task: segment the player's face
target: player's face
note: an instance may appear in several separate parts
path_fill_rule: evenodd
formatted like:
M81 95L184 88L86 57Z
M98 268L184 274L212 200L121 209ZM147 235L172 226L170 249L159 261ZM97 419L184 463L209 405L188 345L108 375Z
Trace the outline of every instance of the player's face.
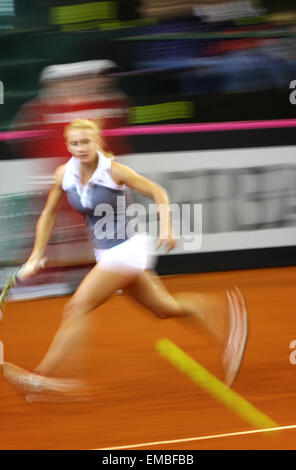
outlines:
M70 129L68 133L67 140L66 144L69 152L75 157L81 161L87 163L89 163L96 159L97 155L98 144L96 136L94 131L90 129Z

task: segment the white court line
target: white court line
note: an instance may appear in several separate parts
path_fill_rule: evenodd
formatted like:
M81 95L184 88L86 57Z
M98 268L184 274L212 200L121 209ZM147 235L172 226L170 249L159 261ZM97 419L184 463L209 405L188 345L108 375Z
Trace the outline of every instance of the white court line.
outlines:
M205 440L216 439L220 438L237 436L254 434L271 432L292 429L296 429L296 425L291 425L287 426L275 427L263 429L258 429L247 431L236 432L212 435L187 438L171 440L151 442L149 442L138 444L113 447L97 449L92 450L112 450L129 449L133 449L141 447L155 446L159 445L180 443Z

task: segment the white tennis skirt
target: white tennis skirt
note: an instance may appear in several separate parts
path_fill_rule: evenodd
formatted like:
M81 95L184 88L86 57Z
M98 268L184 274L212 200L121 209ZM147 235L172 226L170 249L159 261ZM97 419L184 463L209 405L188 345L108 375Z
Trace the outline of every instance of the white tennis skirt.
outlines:
M130 274L140 274L147 269L153 269L155 266L157 261L157 257L154 253L155 251L155 241L152 237L145 233L140 233L133 236L129 239L116 246L109 249L94 249L95 258L98 263L98 266L105 270Z

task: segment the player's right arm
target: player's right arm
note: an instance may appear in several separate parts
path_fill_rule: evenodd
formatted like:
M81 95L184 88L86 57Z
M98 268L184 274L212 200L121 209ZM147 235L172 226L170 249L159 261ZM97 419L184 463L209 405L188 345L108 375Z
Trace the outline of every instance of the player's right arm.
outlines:
M23 267L21 275L23 279L32 275L37 271L44 256L55 222L57 212L64 194L62 187L62 183L65 171L65 165L60 165L55 172L53 185L48 195L45 206L38 220L36 227L34 247L29 258Z

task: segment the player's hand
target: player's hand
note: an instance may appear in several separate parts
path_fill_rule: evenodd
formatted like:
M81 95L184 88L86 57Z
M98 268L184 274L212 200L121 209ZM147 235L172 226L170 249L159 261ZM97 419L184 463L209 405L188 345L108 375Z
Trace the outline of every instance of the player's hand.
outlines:
M172 250L176 247L177 241L176 237L174 237L172 233L171 233L164 235L160 234L158 241L157 248L158 250L160 247L164 247L167 251L168 252Z
M46 258L37 258L33 257L35 258L29 258L25 264L21 266L21 268L18 274L18 277L23 281L33 276L39 269L44 268L46 262Z

